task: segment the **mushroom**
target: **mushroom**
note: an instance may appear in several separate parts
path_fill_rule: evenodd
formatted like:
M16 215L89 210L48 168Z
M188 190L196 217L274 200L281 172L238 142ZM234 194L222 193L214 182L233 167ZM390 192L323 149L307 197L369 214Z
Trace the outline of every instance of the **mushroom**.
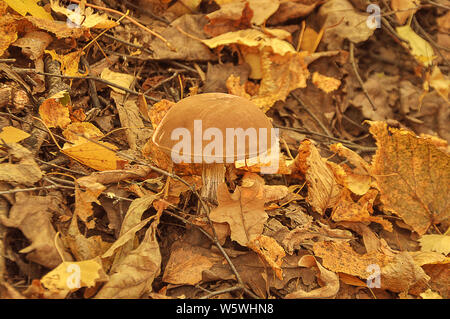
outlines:
M268 154L273 147L278 145L278 140L270 120L253 102L241 97L223 93L206 93L187 97L174 104L160 122L153 135L153 143L170 156L174 163L202 164L202 197L215 204L217 203L217 186L225 180L226 167L237 161L252 161Z

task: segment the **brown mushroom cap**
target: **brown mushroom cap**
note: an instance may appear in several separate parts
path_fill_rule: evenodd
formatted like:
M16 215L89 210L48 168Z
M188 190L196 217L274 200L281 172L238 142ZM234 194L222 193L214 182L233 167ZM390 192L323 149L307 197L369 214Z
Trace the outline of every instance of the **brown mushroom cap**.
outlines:
M191 152L183 155L184 149L181 154L175 153L177 156L190 156L190 163L194 163L194 157L206 154L197 154L194 145L194 120L201 120L201 150L215 139L209 140L203 140L203 133L209 128L217 128L221 132L222 136L223 154L216 154L212 152L212 156L208 156L209 162L213 161L219 163L229 163L238 160L254 158L260 155L268 153L274 143L273 132L273 128L270 120L255 104L248 100L238 96L222 93L207 93L191 96L183 99L171 107L156 129L153 135L153 142L162 150L170 156L174 147L180 140L171 140L171 135L174 130L180 128L185 128L191 133ZM238 139L235 134L232 140L227 139L227 129L241 129L245 132L253 127L256 132L258 146L256 154L249 144L249 140L244 133L245 143L245 147L241 146L241 152L237 152L239 149L237 145ZM228 143L234 143L234 154L227 154L226 149ZM259 129L265 129L266 137L261 134L261 139L265 139L266 143L260 144L260 132L265 131Z

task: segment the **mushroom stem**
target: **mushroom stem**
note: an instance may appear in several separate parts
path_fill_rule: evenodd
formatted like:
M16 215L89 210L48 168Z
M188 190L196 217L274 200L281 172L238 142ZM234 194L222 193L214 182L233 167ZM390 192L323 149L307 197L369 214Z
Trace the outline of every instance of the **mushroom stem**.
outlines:
M215 204L217 204L217 191L219 183L225 182L225 175L226 169L224 164L218 163L213 163L209 164L202 164L202 181L203 185L201 195L202 197Z

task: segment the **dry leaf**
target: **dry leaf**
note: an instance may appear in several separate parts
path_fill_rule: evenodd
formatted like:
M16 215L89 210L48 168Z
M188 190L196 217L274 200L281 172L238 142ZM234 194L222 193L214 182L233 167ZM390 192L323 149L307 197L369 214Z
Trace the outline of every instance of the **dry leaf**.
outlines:
M28 247L24 248L19 252L27 254L27 259L42 265L48 268L53 268L60 264L62 260L55 245L55 237L56 233L51 222L52 215L60 213L63 206L61 198L49 195L45 196L31 196L24 193L16 193L16 203L12 206L8 217L0 216L0 220L4 226L19 228L24 235L31 243ZM72 260L71 256L63 251L65 260ZM62 248L62 243L60 239L56 239L56 243Z
M340 287L339 283L339 279L338 275L333 272L326 269L316 260L314 256L310 255L304 255L299 261L298 265L302 267L317 267L319 271L318 277L320 281L322 287L308 292L304 291L301 289L298 290L285 296L286 299L309 298L334 298L338 292Z
M428 139L415 136L412 132L402 129L388 128L386 123L380 122L371 122L370 131L376 139L378 148L372 163L373 173L380 191L382 201L386 209L398 215L420 235L424 235L430 225L439 223L450 218L450 206L448 205L450 193L450 156L440 151Z
M394 10L395 11L395 15L399 24L404 25L408 18L417 11L418 7L419 4L420 6L420 1L416 3L416 0L391 0L390 4L393 11ZM412 9L413 10L408 10L408 9Z
M281 266L283 262L283 258L286 255L284 249L277 243L275 239L264 235L260 235L248 243L248 247L254 251L266 261L272 269L277 277L281 280L283 279L283 274Z
M432 64L435 57L433 47L426 41L414 32L410 25L396 27L396 30L399 35L408 42L409 46L410 52L415 58L418 62L425 66L429 66Z
M330 77L324 76L317 72L314 72L312 76L312 81L315 86L322 90L326 93L329 93L338 89L341 83L341 81L337 79Z
M57 99L50 98L43 101L39 108L39 114L44 123L50 128L55 127L66 128L71 121L69 117L69 111L68 107L64 106L60 103L55 100Z
M17 143L29 137L31 135L21 130L16 128L12 126L5 126L0 133L0 140L1 140L7 144L13 143Z
M163 281L168 283L182 285L195 285L202 281L202 275L203 271L209 270L214 264L222 261L223 257L214 253L209 249L197 246L193 246L189 243L176 241L171 248L171 253L162 278Z
M326 209L329 208L334 207L340 198L341 186L337 184L336 180L332 171L325 160L323 160L315 146L308 140L304 140L300 145L298 154L291 166L291 170L299 171L305 174L308 187L308 195L307 200L312 207L319 213L323 215Z
M231 239L236 241L243 246L247 246L249 242L256 238L262 234L264 224L268 217L264 209L264 191L262 178L253 173L247 173L247 177L255 181L250 187L238 186L233 194L228 193L227 185L223 183L218 186L217 195L219 206L211 211L210 216L212 221L220 223L228 223L231 230Z
M153 280L160 274L161 256L159 246L156 237L156 228L159 221L155 220L147 230L144 238L138 247L130 252L118 263L110 276L109 280L100 290L95 297L97 299L134 299L142 297L143 295L152 291L152 286Z
M63 298L69 293L83 287L94 287L97 283L107 281L107 276L103 269L101 259L98 257L93 259L76 262L63 262L58 266L46 274L40 281L43 287L49 290L53 293L57 294Z
M421 236L418 241L420 242L422 252L423 251L432 251L441 253L447 256L450 252L450 236L446 235L434 234L430 234L432 235L425 235Z
M101 72L100 77L103 79L108 81L126 88L129 89L134 81L135 77L132 75L123 73L115 72L108 69L110 68L106 68ZM116 92L121 94L125 94L125 91L122 90L112 86L109 86L112 90Z
M91 123L87 122L76 122L68 125L62 133L67 140L75 145L86 143L87 139L98 139L103 137L104 135L96 126Z
M105 142L95 142L87 141L87 142L70 147L71 146L66 146L60 151L63 153L87 166L100 171L115 170L119 168L120 164L123 160L119 158L113 150L118 149L115 145Z
M11 163L0 163L0 181L8 182L14 184L19 184L23 185L32 186L41 179L43 174L40 168L34 159L33 154L29 150L18 144L14 143L8 145L8 156L15 162Z
M93 229L95 226L95 220L88 220L93 214L92 202L101 205L97 198L106 188L105 186L97 182L90 176L86 176L77 179L75 185L75 213L86 225L89 229Z
M24 16L28 13L33 16L39 18L47 20L53 21L53 19L50 13L46 11L44 7L37 5L38 1L36 0L5 0L6 3L13 9L23 16Z
M373 211L372 207L376 197L378 193L375 189L368 192L359 199L358 202L354 202L349 191L343 189L341 198L338 202L333 209L332 215L332 219L337 222L345 221L354 222L375 222L381 224L385 230L392 232L393 230L392 224L388 221L378 216L372 216L371 214Z

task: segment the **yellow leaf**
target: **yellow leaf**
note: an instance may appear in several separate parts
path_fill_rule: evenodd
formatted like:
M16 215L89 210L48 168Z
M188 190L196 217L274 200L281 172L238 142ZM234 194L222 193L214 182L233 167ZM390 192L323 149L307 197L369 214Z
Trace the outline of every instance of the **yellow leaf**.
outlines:
M74 11L60 5L58 1L51 0L51 7L54 12L60 13L66 16L75 25L87 28L110 28L115 26L118 24L114 21L110 20L106 14L101 14L95 13L91 7L87 7L83 13L77 5Z
M1 133L0 134L0 140L2 140L6 143L17 143L30 136L31 135L21 130L11 126L7 126L3 128Z
M82 75L78 72L80 58L84 54L82 50L78 51L72 52L65 55L59 55L53 50L45 50L45 53L47 53L51 55L53 59L60 62L61 66L60 68L64 75L71 76L78 76Z
M413 132L403 129L389 128L385 122L369 122L371 134L376 138L378 148L372 162L372 173L377 183L385 209L398 215L420 235L424 235L430 225L437 224L450 219L450 171L450 156L439 150L433 142L428 138L417 137Z
M41 118L46 125L50 128L54 127L58 127L65 128L71 121L69 117L69 109L58 102L54 99L50 98L45 100L40 106L39 109L39 113Z
M421 246L421 250L424 251L432 251L441 253L445 255L446 255L450 253L450 236L444 235L434 234L430 234L432 235L423 235L419 240Z
M312 81L314 85L326 93L329 93L333 91L338 89L341 83L341 81L337 79L330 77L324 76L317 72L314 72L312 77Z
M69 292L70 291L78 289L82 287L91 287L95 286L97 282L106 281L107 276L103 269L101 259L97 257L94 259L76 262L64 262L44 276L41 280L43 286L52 291L56 291L60 290Z
M106 142L98 142L96 143L89 141L85 143L79 144L75 146L71 147L65 147L61 151L65 154L82 163L94 169L101 171L110 170L114 170L118 168L117 162L122 160L116 156L115 152L109 149L116 149L116 146ZM103 145L109 148L108 149L102 146Z
M48 12L42 7L37 4L38 0L4 0L10 7L23 16L24 16L28 13L34 17L43 19L53 21L53 19L50 13Z
M112 71L107 68L105 68L101 73L100 77L105 80L109 81L113 83L129 89L134 79L133 75L126 74ZM108 87L110 87L116 92L123 94L125 93L124 91L115 87L111 86Z
M430 82L430 86L432 86L438 93L440 95L448 102L448 98L450 87L450 79L446 76L444 76L438 67L439 66L434 66L429 82Z
M78 122L69 124L62 134L67 140L74 144L81 144L87 142L86 138L90 138L90 139L103 137L104 135L96 126L91 123L87 122Z
M401 37L408 41L410 48L411 53L419 63L423 64L424 66L428 66L432 64L432 62L435 57L433 49L431 45L426 41L415 33L409 25L404 25L406 26L401 26L396 28L396 30Z

